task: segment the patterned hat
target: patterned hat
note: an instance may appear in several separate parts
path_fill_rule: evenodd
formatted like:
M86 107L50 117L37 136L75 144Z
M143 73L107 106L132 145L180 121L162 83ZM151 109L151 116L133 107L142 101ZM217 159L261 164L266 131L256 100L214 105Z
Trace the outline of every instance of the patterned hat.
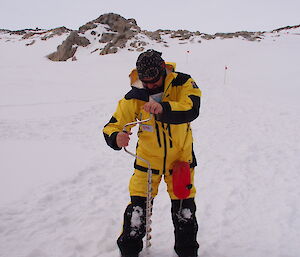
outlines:
M140 80L147 79L145 80L159 78L165 69L165 63L161 56L163 54L152 49L150 49L145 52L140 54L137 60L136 65L136 66Z

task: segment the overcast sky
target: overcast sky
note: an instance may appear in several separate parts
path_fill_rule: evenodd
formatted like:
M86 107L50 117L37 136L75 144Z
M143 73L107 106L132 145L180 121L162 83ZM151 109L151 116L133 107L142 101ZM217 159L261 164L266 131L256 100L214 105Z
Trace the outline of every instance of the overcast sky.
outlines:
M102 14L110 12L118 13L126 18L135 18L139 26L143 29L149 30L164 29L187 29L191 31L198 31L206 33L227 32L231 32L243 30L254 31L270 30L289 25L296 25L300 24L300 0L174 0L170 1L156 0L145 1L141 0L107 0L105 1L97 0L0 0L0 28L4 29L17 30L28 28L37 28L49 29L57 27L65 26L71 29L77 29L82 25L98 17Z

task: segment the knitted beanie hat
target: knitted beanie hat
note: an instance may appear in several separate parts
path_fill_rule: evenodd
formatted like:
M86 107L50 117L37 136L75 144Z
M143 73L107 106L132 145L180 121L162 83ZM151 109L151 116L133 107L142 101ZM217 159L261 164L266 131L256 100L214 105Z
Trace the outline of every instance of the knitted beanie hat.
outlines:
M151 79L155 79L159 78L165 69L165 63L161 56L163 54L152 49L150 49L145 52L141 53L138 58L136 64L136 66L140 80L147 79L145 80Z

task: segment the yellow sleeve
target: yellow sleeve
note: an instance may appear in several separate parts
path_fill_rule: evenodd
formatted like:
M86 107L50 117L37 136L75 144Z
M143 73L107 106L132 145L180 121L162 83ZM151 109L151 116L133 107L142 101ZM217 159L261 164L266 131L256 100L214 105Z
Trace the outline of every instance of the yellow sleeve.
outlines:
M159 118L160 121L171 124L180 124L190 122L197 118L199 115L201 99L201 91L193 79L189 78L186 82L181 85L178 85L178 96L177 101L170 101L162 102L163 112Z
M118 147L116 143L116 138L117 134L123 130L124 126L128 123L136 121L138 113L137 110L137 101L134 99L126 100L124 97L123 99L119 101L117 108L115 112L108 123L104 126L103 131L104 137L106 141L109 146L116 150L122 149Z

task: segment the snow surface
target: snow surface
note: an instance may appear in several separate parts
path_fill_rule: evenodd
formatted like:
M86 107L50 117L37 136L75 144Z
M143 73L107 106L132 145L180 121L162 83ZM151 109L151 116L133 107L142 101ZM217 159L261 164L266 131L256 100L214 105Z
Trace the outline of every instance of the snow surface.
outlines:
M31 46L25 46L26 40L0 41L0 257L105 257L120 256L115 242L121 230L123 212L129 200L128 191L128 182L133 170L133 158L123 151L117 152L109 148L104 141L101 130L114 112L117 102L129 89L128 73L134 65L138 54L123 49L119 54L101 56L91 53L91 49L84 49L77 54L78 62L51 62L44 57L55 49L64 38L57 37L44 41L38 40ZM200 244L199 257L300 257L300 106L299 102L300 84L300 33L297 29L291 33L268 34L261 42L250 42L239 38L179 44L170 39L168 48L158 44L148 45L162 51L164 59L177 62L177 70L191 74L203 92L201 115L193 124L195 150L198 161L195 180L198 191L196 201L199 227L198 240ZM170 210L170 203L163 181L159 193L154 202L152 244L149 255L164 257L176 256L173 250L174 241ZM135 134L130 146L134 150ZM147 256L145 251L140 256Z

